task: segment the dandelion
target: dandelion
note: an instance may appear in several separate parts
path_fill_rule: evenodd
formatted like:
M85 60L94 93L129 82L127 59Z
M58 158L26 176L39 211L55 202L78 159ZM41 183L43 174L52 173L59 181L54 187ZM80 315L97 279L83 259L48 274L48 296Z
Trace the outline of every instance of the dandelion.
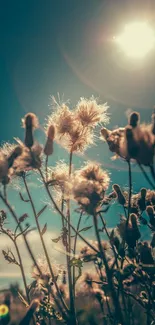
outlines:
M81 98L77 105L76 111L75 112L77 120L79 120L83 126L88 127L94 127L99 123L103 122L104 123L108 123L109 119L107 115L107 111L108 107L106 103L102 105L99 105L95 99L93 97L89 99Z
M27 113L29 114L26 114L24 118L22 120L23 126L25 129L25 138L24 142L27 147L30 148L32 147L34 143L33 134L33 130L37 128L39 124L38 119L36 115L32 113Z

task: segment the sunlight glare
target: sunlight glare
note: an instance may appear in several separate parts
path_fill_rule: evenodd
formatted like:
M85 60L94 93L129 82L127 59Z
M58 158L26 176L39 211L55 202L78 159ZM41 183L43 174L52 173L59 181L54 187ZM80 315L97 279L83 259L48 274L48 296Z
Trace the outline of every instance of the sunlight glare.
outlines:
M141 58L143 57L154 47L155 43L155 38L154 31L150 28L146 22L135 22L125 26L124 32L122 34L115 38L116 41L127 55L134 58Z

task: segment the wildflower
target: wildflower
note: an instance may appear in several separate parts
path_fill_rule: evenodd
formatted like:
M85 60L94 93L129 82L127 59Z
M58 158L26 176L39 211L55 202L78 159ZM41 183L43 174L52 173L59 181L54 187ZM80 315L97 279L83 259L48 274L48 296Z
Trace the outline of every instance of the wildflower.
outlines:
M125 159L126 159L127 155L127 151L125 143L126 142L125 135L125 128L119 128L115 130L111 131L106 129L107 128L102 128L101 131L101 139L103 139L107 142L110 151L115 153L116 155L115 157L119 156Z
M85 167L75 173L73 181L73 197L88 214L93 214L100 205L104 197L105 192L108 187L109 183L109 177L107 173L100 168L100 166L92 163L88 163Z
M25 115L24 119L22 119L23 125L23 126L25 129L25 138L24 142L27 147L30 148L32 147L34 143L33 134L33 130L36 128L38 128L38 119L36 115L32 113L29 113Z
M48 128L47 131L47 138L46 143L44 149L44 154L47 156L51 155L53 152L53 142L55 134L55 129L54 125L51 124Z
M155 212L153 207L151 206L147 206L146 211L149 217L150 224L154 227L155 227Z
M141 235L139 230L138 227L138 219L136 215L132 213L129 220L128 224L127 226L127 222L126 218L122 217L121 220L120 224L118 225L117 226L118 231L122 239L126 241L126 242L130 248L134 248L136 245L137 240L140 239Z
M76 111L75 112L77 120L79 120L83 126L88 127L88 126L93 127L95 127L98 123L102 122L107 123L109 119L108 119L107 115L107 111L108 107L107 104L101 105L100 106L94 98L90 98L89 100L84 98L81 98L77 105Z

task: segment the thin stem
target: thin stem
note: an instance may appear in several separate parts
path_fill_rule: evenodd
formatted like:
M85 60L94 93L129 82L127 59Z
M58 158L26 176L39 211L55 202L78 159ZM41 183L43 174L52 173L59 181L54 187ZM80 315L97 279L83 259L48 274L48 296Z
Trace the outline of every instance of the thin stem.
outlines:
M70 310L72 317L72 323L77 324L76 315L74 299L73 286L74 286L72 282L72 275L70 262L71 244L71 236L70 215L70 199L68 199L67 204L67 211L68 229L68 244L66 247L66 249L69 254L66 255L67 262L68 278L69 288L70 306ZM69 157L69 177L71 176L72 168L72 163L73 153L71 149Z
M55 277L50 261L46 247L41 231L37 216L36 210L30 193L25 177L23 177L24 184L29 198L32 209L35 219L38 231L42 245L45 255L48 265L51 275L52 279L54 283L59 297L62 304L66 311L68 311L68 309L62 297L58 286L56 281ZM59 304L58 308L61 310L61 306ZM63 311L62 313L64 314ZM58 305L58 302L57 303ZM66 316L65 317L66 319Z
M115 315L119 320L121 323L121 325L125 325L124 322L122 313L119 301L117 298L117 297L114 286L111 274L108 263L106 257L105 253L102 247L100 236L98 229L98 226L97 217L95 214L93 217L94 225L96 236L98 243L101 256L102 259L104 264L107 277L108 281L109 288L111 292L111 296L113 301L113 303L115 310Z
M7 190L6 192L7 187L5 183L3 187L4 194L4 198L7 199Z
M48 154L46 157L45 164L45 169L46 181L47 183L48 178L47 180L48 176Z
M93 250L97 253L99 253L99 251L93 246L78 232L77 231L73 225L69 223L67 219L63 213L59 208L52 196L51 192L50 192L47 184L46 183L42 172L40 168L39 171L39 172L43 181L45 187L48 195L50 199L54 206L54 207L66 222L66 223L70 225L71 229L75 232L75 235L77 232L78 237L83 241Z
M28 242L21 226L19 223L18 219L15 212L14 211L9 203L3 196L1 192L0 193L0 197L10 212L13 218L17 225L19 224L19 228L23 236L24 241L26 245L28 251L33 262L37 269L37 270L41 276L42 273L38 265L32 252Z
M153 183L150 179L145 170L141 164L138 164L145 178L153 190L155 188L155 184L153 184Z
M6 231L4 230L6 229L2 228L3 233L10 238L10 239L13 243L15 247L19 262L19 265L21 272L22 277L25 290L26 297L29 304L30 304L30 301L28 293L27 286L26 278L23 265L19 249L18 250L18 246L16 242L16 239L13 239L10 234Z
M74 297L75 295L75 266L73 266L73 283ZM76 254L76 250L77 238L77 234L76 232L75 237L73 251L74 257ZM78 222L77 227L77 231L78 233L79 229L82 217L83 212L81 212Z
M130 159L128 162L129 172L128 170L129 176L129 190L128 205L128 213L127 218L126 227L128 227L129 220L131 207L131 202L132 188L132 179L131 166Z
M21 273L22 275L24 285L27 299L27 300L30 305L30 300L29 298L27 286L26 279L24 271L24 269L21 257L20 252L18 248L18 246L16 240L13 241L15 246L19 261Z

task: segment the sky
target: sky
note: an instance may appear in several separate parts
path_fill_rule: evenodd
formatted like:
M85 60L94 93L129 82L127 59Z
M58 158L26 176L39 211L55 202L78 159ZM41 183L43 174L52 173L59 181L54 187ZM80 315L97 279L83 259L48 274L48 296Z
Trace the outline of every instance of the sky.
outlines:
M155 81L155 56L154 49L144 60L129 60L115 45L112 38L121 31L125 23L136 20L146 20L155 28L155 2L147 0L134 1L120 0L40 0L0 0L0 38L1 42L0 55L0 142L13 141L13 137L19 137L23 139L23 129L21 129L21 118L29 111L37 114L42 125L50 110L51 96L57 96L58 92L60 97L70 101L71 108L75 106L80 97L90 98L94 94L102 103L107 102L109 106L110 123L108 128L113 128L118 125L123 126L127 123L127 111L138 110L141 114L141 119L149 123L155 102L155 93L154 89ZM111 161L111 155L106 145L98 139L97 145L87 152L85 157L74 157L74 164L78 166L86 159L91 159L100 162L110 173L113 183L118 183L127 188L127 168L124 162L119 161L115 163ZM38 208L47 201L46 195L36 186L36 182L33 178L29 180ZM138 190L146 184L137 167L133 166L133 179L134 189ZM19 203L18 192L10 189L10 199L13 205L18 208L19 216L23 211L23 204ZM68 160L68 154L56 145L52 162L62 159ZM48 217L49 229L48 237L55 235L56 229L59 224L58 218L54 217L51 221ZM116 206L107 216L108 226L112 228L116 223L113 215L118 214ZM45 139L41 130L35 134L39 142ZM0 270L4 276L5 266L0 261ZM42 200L38 203L37 196L40 192ZM46 212L44 219L40 221L42 225L48 216ZM27 210L30 214L30 209L26 206Z

